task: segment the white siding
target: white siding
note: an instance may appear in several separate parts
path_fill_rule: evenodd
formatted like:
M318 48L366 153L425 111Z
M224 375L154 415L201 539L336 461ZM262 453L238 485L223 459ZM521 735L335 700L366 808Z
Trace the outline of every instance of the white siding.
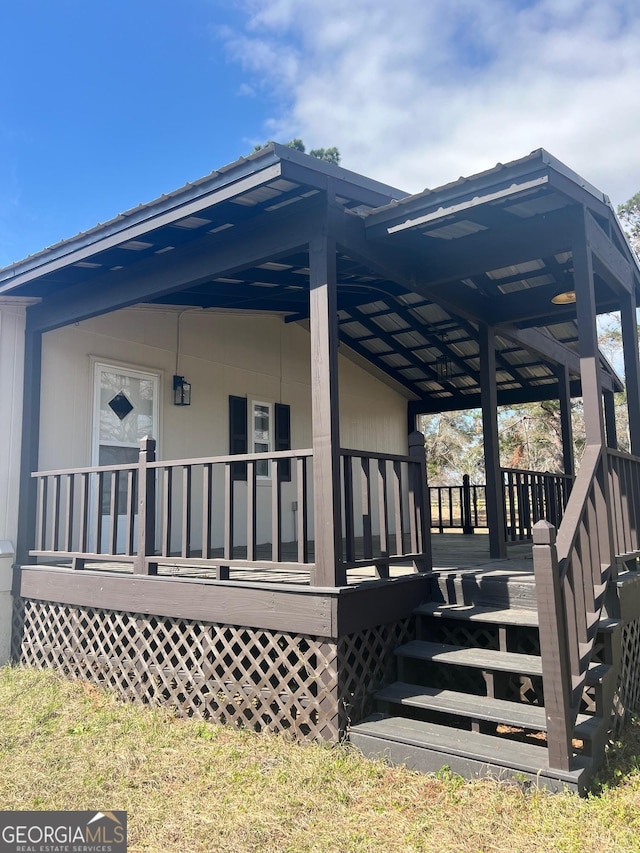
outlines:
M228 396L235 395L268 403L281 402L290 405L292 449L311 448L311 407L309 334L303 327L284 323L281 317L192 311L183 311L180 321L180 358L177 372L192 383L192 406L174 407L171 381L175 372L178 313L174 310L136 307L49 332L44 336L39 470L91 465L92 387L95 361L111 363L161 374L158 459L175 459L222 455L229 453ZM342 356L340 360L341 443L344 447L394 453L406 453L406 399ZM258 542L270 542L270 480L258 482ZM283 484L282 534L285 542L295 537L293 503L296 498L295 483ZM245 541L244 483L237 484L236 544ZM213 545L222 545L223 513L214 514ZM200 540L200 512L194 514L193 542Z
M230 394L271 402L282 402L291 405L293 448L311 447L309 332L278 317L191 311L183 312L180 322L180 356L178 372L192 383L192 406L183 408L172 405L172 380L175 370L178 313L172 310L133 308L89 320L45 334L43 344L41 435L39 468L89 465L91 456L91 421L93 362L99 360L161 373L159 456L170 459L228 453L228 398ZM346 447L400 453L406 452L406 399L345 358L340 356L341 444Z

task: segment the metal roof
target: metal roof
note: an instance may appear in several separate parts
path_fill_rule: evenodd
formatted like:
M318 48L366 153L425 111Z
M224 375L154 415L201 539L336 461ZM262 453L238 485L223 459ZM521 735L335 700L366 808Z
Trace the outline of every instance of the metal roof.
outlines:
M126 295L128 282L146 276L151 283L143 300L153 304L277 312L288 322L305 322L309 315L309 257L305 241L282 242L270 235L289 235L298 224L330 207L336 213L338 320L341 339L353 355L426 410L478 406L480 396L478 322L498 323L497 382L502 402L555 397L558 382L553 363L561 356L575 379L578 375L576 306L552 307L548 297L570 276L573 211L587 207L594 222L628 265L628 253L607 198L542 150L509 164L413 196L277 144L272 145L174 191L0 271L0 293L41 298L40 317L60 302L82 301L78 317L100 312L101 295L118 286ZM595 269L598 310L616 307L606 269ZM212 261L188 277L195 256ZM622 387L603 359L602 366L612 388ZM349 245L348 230L361 236L358 252ZM234 242L239 245L233 262L221 260ZM253 262L243 255L242 246L258 246ZM162 274L166 282L154 291L153 281ZM118 305L131 304L124 295Z

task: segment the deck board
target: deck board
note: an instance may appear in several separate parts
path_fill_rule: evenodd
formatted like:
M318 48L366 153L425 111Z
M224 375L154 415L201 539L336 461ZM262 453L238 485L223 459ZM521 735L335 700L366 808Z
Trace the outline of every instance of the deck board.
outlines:
M503 578L510 575L520 575L533 572L531 543L515 543L508 546L508 558L501 560L491 560L489 556L489 537L482 534L465 535L456 533L436 533L432 535L433 567L435 573L460 572L470 576L474 574ZM232 567L231 580L240 582L281 583L300 585L309 585L311 571L303 566L296 568L260 567L259 561L256 567ZM161 564L157 570L160 576L175 577L215 579L216 573L214 566L216 562L225 563L222 555L213 554L211 567ZM85 569L128 573L132 571L131 563L121 562L115 557L105 556L104 560L86 560ZM377 578L374 565L348 569L347 579L348 585L356 585ZM390 578L396 578L414 573L413 563L408 562L390 565ZM256 559L270 560L270 546L258 546ZM53 561L48 565L69 565L63 561ZM283 545L283 559L287 559L287 548Z

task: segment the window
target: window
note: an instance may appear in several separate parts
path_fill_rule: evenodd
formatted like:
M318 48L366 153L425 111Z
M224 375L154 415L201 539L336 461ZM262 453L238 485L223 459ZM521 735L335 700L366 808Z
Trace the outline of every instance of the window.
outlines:
M253 401L249 404L246 397L229 396L229 445L231 454L264 453L291 449L290 408L287 404ZM271 476L269 459L256 463L256 476L262 480ZM291 477L290 460L282 460L278 467L280 481L289 481ZM232 465L232 477L237 480L246 480L247 474L246 464L242 463Z
M158 399L159 375L96 362L94 378L94 405L92 459L93 465L124 464L137 461L140 447L139 442L146 434L158 439Z
M271 405L259 402L252 402L252 435L253 447L252 452L257 453L268 453L272 448L272 434ZM268 460L256 462L256 475L260 478L266 478L270 477L270 464Z

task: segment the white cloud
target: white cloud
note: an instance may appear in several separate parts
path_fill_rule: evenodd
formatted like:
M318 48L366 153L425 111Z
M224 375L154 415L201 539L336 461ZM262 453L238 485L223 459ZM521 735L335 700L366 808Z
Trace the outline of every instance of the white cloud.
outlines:
M265 129L265 136L285 139L300 135L310 147L338 145L344 166L411 191L438 185L544 147L620 203L640 188L640 110L636 99L640 77L640 5L632 0L375 0L246 0L246 30L226 35L231 56L243 63L252 85L276 96L277 109Z

